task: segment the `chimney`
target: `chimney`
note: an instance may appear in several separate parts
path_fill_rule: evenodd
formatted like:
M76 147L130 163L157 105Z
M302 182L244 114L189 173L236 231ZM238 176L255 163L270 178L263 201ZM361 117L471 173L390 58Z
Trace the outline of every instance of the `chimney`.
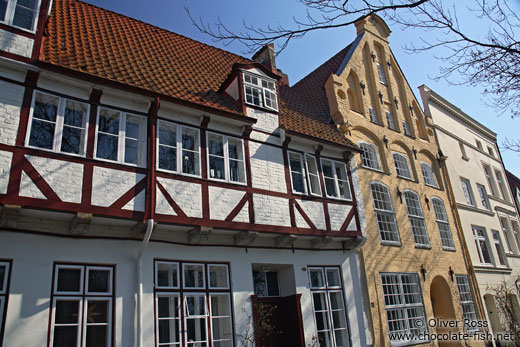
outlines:
M273 71L275 73L277 73L274 50L274 45L275 44L271 43L265 45L257 52L253 55L252 59L256 62L261 64L267 67Z

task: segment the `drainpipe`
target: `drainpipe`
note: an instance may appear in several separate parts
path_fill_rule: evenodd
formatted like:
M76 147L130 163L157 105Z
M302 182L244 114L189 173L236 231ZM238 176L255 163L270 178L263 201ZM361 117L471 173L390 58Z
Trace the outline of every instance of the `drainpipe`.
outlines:
M142 275L143 269L142 269L144 253L149 242L154 226L154 219L147 219L147 226L144 238L142 242L140 251L137 260L137 278L136 282L137 294L136 300L135 321L136 328L135 329L135 335L134 339L135 343L135 347L143 347L143 336L142 331L143 321L142 306L143 286Z

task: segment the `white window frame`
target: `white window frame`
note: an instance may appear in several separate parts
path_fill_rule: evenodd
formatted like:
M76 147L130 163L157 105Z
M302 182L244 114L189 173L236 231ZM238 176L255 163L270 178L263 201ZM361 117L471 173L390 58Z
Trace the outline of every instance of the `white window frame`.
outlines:
M405 120L402 120L403 132L404 130L405 135L412 137L411 127L409 123Z
M230 284L229 275L229 266L226 264L213 264L209 263L211 264L207 264L207 271L208 287L211 291L211 289L222 290L228 290L230 289L229 282ZM225 268L226 272L226 286L224 287L218 287L220 286L213 287L211 284L211 276L210 267L221 267Z
M492 175L491 168L489 165L483 163L483 168L492 196L497 197L498 197L496 188L496 184Z
M202 292L184 292L182 296L182 300L181 304L184 322L185 329L185 333L183 333L185 346L191 347L192 346L197 346L203 343L207 343L209 346L208 324L208 320L211 319L209 314L209 310L206 293ZM204 319L205 323L204 325L205 333L206 340L202 340L189 342L188 339L188 332L187 323L189 319ZM204 314L200 315L196 315L190 316L188 310L187 297L199 297L203 298L204 304Z
M109 162L118 163L131 166L143 168L147 166L147 149L146 151L147 143L147 120L145 116L135 114L108 107L100 106L97 112L96 126L94 146L94 158L98 160ZM97 156L98 146L98 140L99 134L106 134L110 136L117 136L114 134L99 132L99 123L101 110L105 109L110 111L119 113L119 129L117 137L118 138L117 155L117 159L113 160L105 158L101 158ZM138 153L139 151L140 145L144 146L144 151L143 163L139 164L130 163L125 161L126 131L126 124L127 116L138 118L142 119L144 127L142 133L142 137L137 139L138 143Z
M289 170L291 179L291 185L292 193L297 194L307 194L307 188L305 166L303 160L303 155L300 153L292 151L287 151L287 154ZM300 191L295 190L294 183L293 174L300 175L301 175L302 178L303 192L298 192ZM301 171L293 170L291 163L291 156L294 156L295 160L297 156L300 165Z
M369 107L369 111L370 121L376 124L379 124L379 121L376 110L375 108Z
M306 152L304 156L304 160L306 175L306 179L308 187L308 191L311 195L318 196L322 196L321 186L321 182L320 177L318 164L315 156L307 153ZM312 177L316 179L318 183L317 188L318 186L318 191L316 192L313 191L311 181ZM316 173L312 173L310 169L308 164L310 159L314 164L315 170L316 168ZM292 175L291 178L292 180Z
M514 237L516 242L516 246L520 251L520 226L517 220L511 220L511 224L514 235Z
M173 321L178 320L179 334L182 335L182 327L181 322L182 318L181 311L183 308L183 304L181 300L181 294L178 292L157 292L155 296L154 305L155 303L155 333L157 344L156 346L182 346L182 337L180 336L176 336L179 338L179 342L170 342L160 343L159 336L159 322L164 320ZM170 317L172 316L164 317L159 317L159 298L163 297L174 297L178 299L177 317Z
M379 232L382 244L397 245L401 245L400 237L397 223L391 197L389 188L385 185L379 182L370 182L370 187L372 200L373 204ZM385 200L378 200L385 204L389 204L391 209L386 209L378 208L375 201L374 196L374 191L373 187L378 186L383 188L383 191L378 191L377 194L384 194ZM380 215L381 218L385 217L383 222L389 224L393 230L381 230L380 226L381 222L379 220ZM382 237L382 231L385 234L394 235L393 240L387 240ZM387 197L389 201L385 201Z
M432 197L431 201L432 203L440 237L443 250L449 250L453 251L455 248L450 226L444 203L440 198L436 197Z
M438 188L438 186L436 176L432 166L427 163L423 162L420 163L421 169L423 176L425 184L432 187L437 188Z
M94 325L102 325L107 327L107 347L112 346L113 314L114 286L113 288L114 276L114 270L113 266L97 265L71 264L54 264L54 273L52 299L52 307L50 337L50 345L53 346L54 332L55 326L69 326L73 325L78 327L76 339L76 347L83 347L86 345L87 327ZM58 281L59 269L80 269L80 290L76 292L72 292L58 291L57 285ZM78 318L77 323L55 323L56 311L56 304L58 300L69 301L78 301ZM109 272L109 292L88 292L88 274L89 270L100 270ZM107 323L89 323L87 319L88 301L107 301Z
M305 153L304 154L294 151L287 151L287 156L291 182L291 187L292 193L297 194L307 194L315 196L322 196L321 187L321 182L319 173L318 169L319 170L315 156ZM302 176L303 186L304 191L300 192L295 190L294 183L293 174L300 175ZM301 171L296 171L292 169L291 162L291 156L299 157L297 158L300 163ZM318 191L314 193L312 189L311 178L313 177L317 179L318 185ZM316 173L311 173L308 166L308 160L312 160L314 162Z
M154 276L155 282L155 286L156 288L165 289L180 289L180 280L182 268L181 270L180 265L178 262L165 261L156 261L155 264ZM161 265L160 264L176 266L177 270L177 278L176 285L168 286L159 285L158 270L158 265Z
M491 230L493 242L495 246L495 249L497 253L498 257L498 263L500 263L496 265L508 267L508 264L504 249L499 232L495 230Z
M278 111L278 94L276 84L276 80L247 71L242 71L242 78L244 89L244 102L247 104L268 109L274 111ZM258 90L260 97L260 105L255 104L247 101L246 92L247 87ZM255 84L251 82L246 82L246 76L256 78L259 83ZM274 89L264 86L264 82L267 84L273 83ZM267 100L271 101L271 106L267 106Z
M509 218L505 216L499 214L498 216L500 225L503 233L506 239L506 242L508 246L509 253L514 253L514 254L518 253L518 249L515 247L515 243L512 237L511 230L511 226Z
M401 153L397 152L392 152L392 156L397 176L405 179L412 180L412 174L409 161L407 156ZM401 166L405 165L405 168ZM401 164L399 167L398 163Z
M405 200L406 207L409 218L413 236L416 247L425 248L431 248L429 237L422 208L420 201L419 195L415 192L411 190L405 190L403 193Z
M387 85L386 72L384 66L381 64L377 63L377 68L378 72L379 82L385 85Z
M324 181L325 194L328 198L344 200L351 201L352 199L352 191L351 193L348 171L345 163L326 158L321 158L320 161L321 168ZM327 188L326 179L333 179L334 181L336 196L331 195L327 192ZM330 162L332 165L332 170L333 176L326 176L323 167L324 162ZM336 169L338 165L340 169L344 169L345 175L345 180L337 177ZM348 195L348 197L341 196L340 193L339 182L342 181L346 189L345 191Z
M487 232L485 228L478 226L472 226L473 237L474 237L476 247L479 258L481 264L490 266L494 265L494 258L488 241ZM484 242L486 249L490 262L486 262L484 254L482 249L481 242ZM479 235L478 231L482 231L483 235Z
M476 184L478 193L479 193L480 198L482 207L487 210L491 210L491 206L489 201L487 193L486 188L484 185L477 183Z
M204 266L205 268L204 263L188 263L186 262L182 264L182 287L188 290L197 290L206 288L206 276ZM201 272L203 277L202 278L202 286L197 286L193 287L189 286L186 285L186 281L185 270L186 266L188 266L191 265L202 266L202 270Z
M507 188L505 185L505 183L501 170L494 168L494 170L493 170L495 175L498 188L499 191L501 195L501 198L506 201L509 201Z
M427 331L426 315L418 273L401 273L381 272L380 274L383 296L385 300L385 310L389 335L389 337L395 333L390 330L391 325L388 319L388 312L393 311L397 311L401 313L402 317L401 321L405 329L406 330L401 333L411 335L413 330L422 330L418 333L423 335L424 339L417 339L404 341L400 340L390 340L391 346L398 346L407 345L415 343L425 343L429 342ZM407 282L416 286L418 293L414 293L420 297L420 302L408 303L406 301L406 297L411 297L412 295L404 290L403 277L407 276L409 279L413 278L415 282ZM386 298L391 296L399 297L400 304L387 305ZM412 318L408 316L408 309L422 310L422 317L417 316ZM397 280L396 282L392 281L384 284L383 276L393 277ZM422 318L422 324L413 326L409 325L410 321L417 321ZM392 290L390 294L385 294L385 285ZM394 334L398 334L402 331L398 331ZM395 289L397 289L397 293L393 291Z
M35 90L33 94L25 141L25 146L27 147L68 155L80 157L85 157L86 155L88 131L90 115L90 105L86 102L60 96L53 94ZM38 146L30 145L30 139L33 123L36 98L37 94L43 95L58 99L58 103L53 139L53 144L52 149L43 148ZM83 146L80 147L80 153L74 153L61 151L61 146L63 139L63 126L78 129L83 129ZM64 125L64 115L67 102L68 101L81 104L86 106L86 110L83 122L84 128L80 128L68 125ZM47 123L52 123L52 122L35 118L39 121Z
M471 321L477 321L478 319L475 308L474 302L474 298L471 286L467 275L455 275L456 279L457 289L459 294L459 298L461 303L461 307L463 314L463 319ZM478 332L480 330L475 323L475 327L472 327L472 324L464 324L464 330L468 333L474 332Z
M386 111L385 113L386 115L388 129L389 128L393 130L397 130L394 114L390 111Z
M213 320L218 319L229 319L229 325L231 328L231 336L227 339L222 339L216 340L213 333L213 329L210 330L211 338L212 343L216 342L220 342L229 341L233 347L233 337L232 330L233 332L232 323L232 312L231 297L230 293L226 292L222 293L217 292L209 293L209 303L208 301L209 309L209 318L213 327ZM229 316L217 316L213 315L212 304L211 302L213 298L218 296L225 296L228 300L228 304Z
M2 285L0 292L0 335L3 330L5 318L4 313L6 309L6 303L8 298L9 292L9 287L8 289L10 275L11 263L7 261L0 261L0 266L5 266L5 270L4 277Z
M245 157L244 144L243 139L229 136L213 132L208 131L206 134L206 151L207 171L207 175L208 179L217 181L243 185L247 185L247 177L245 161ZM218 157L224 159L224 180L216 177L211 177L210 156ZM223 142L223 157L215 155L209 153L209 136L211 135L221 137ZM244 177L244 182L231 180L230 162L235 161L241 163L243 171ZM229 149L228 145L229 139L235 140L240 142L242 154L242 160L235 159L229 157Z
M194 177L201 177L200 133L200 130L196 128L178 124L176 123L160 119L158 122L158 126L156 148L157 155L156 158L156 168L158 171L171 172L178 174ZM175 149L176 153L176 170L171 170L164 168L159 168L159 163L160 147L162 146L170 148L174 148L170 145L160 144L160 130L162 126L167 127L175 127L176 139L176 144ZM182 167L183 151L187 151L195 153L198 159L194 164L198 169L199 174L191 174L183 171ZM188 149L184 149L182 145L182 137L184 129L197 132L197 142L195 146L198 150L194 151Z
M476 207L475 200L474 195L472 189L470 181L468 179L461 177L460 180L463 193L466 203L470 206Z
M32 24L30 28L26 28L14 25L13 22L16 7L18 0L5 0L8 2L7 6L4 20L0 20L0 22L5 24L27 32L34 33L36 32L36 23L38 22L39 12L40 12L41 0L36 0L36 7L34 10L34 15Z
M366 142L359 142L358 144L362 151L360 154L361 158L361 164L363 167L379 171L382 171L377 148L374 144ZM365 162L369 163L369 165L365 165ZM377 165L372 165L375 163Z

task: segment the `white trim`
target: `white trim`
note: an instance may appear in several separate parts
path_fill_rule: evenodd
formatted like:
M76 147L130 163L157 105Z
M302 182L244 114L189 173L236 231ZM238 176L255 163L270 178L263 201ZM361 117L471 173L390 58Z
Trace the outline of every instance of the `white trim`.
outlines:
M82 344L81 338L83 327L83 321L82 323L84 317L83 313L84 305L82 296L54 296L52 304L52 319L50 333L50 346L53 346L54 336L54 332L56 325L55 321L56 315L56 303L58 300L69 301L77 301L78 305L78 316L77 323L58 324L58 326L77 326L76 341L76 346L81 346Z
M5 266L5 270L4 275L2 286L0 291L0 295L6 295L7 293L7 288L10 271L10 263L8 262L0 262L0 266ZM3 312L4 311L0 310L0 316L2 316ZM1 329L1 324L0 327Z
M95 266L86 266L85 269L85 281L86 279L85 288L85 295L94 297L99 296L107 296L112 295L113 291L113 268L111 267ZM109 275L108 280L108 291L104 292L90 292L88 288L89 284L89 271L91 270L95 270L108 271Z
M82 337L83 335L82 346L86 346L87 331L89 326L106 326L107 331L106 340L106 346L111 346L112 336L112 297L93 297L89 296L84 299L82 304L83 306L83 321L81 327L83 330ZM89 301L106 301L108 309L107 312L107 323L89 323L87 315L88 315L88 305Z
M208 302L209 310L209 316L210 324L212 328L210 331L211 337L211 341L214 342L228 341L231 343L231 347L233 347L234 343L233 326L232 317L232 313L231 296L229 292L223 293L210 293L208 294L209 298L209 304ZM213 319L226 319L226 317L229 321L230 334L229 338L215 340L213 333ZM212 299L216 296L223 296L227 297L229 316L214 316L212 310Z
M325 193L326 197L328 198L341 200L352 201L352 193L350 187L350 183L348 175L348 171L345 163L325 158L321 158L320 161L324 183ZM335 189L338 196L332 196L328 194L327 189L326 178L333 179L334 181ZM332 171L333 177L326 176L323 169L323 162L328 160L332 165ZM346 183L345 187L349 197L343 197L340 192L339 185L339 181ZM336 165L340 164L340 169L344 168L345 179L338 178L336 171Z
M181 327L181 322L182 318L181 311L182 307L181 296L179 292L160 292L156 294L154 299L155 309L155 334L157 342L157 346L173 346L171 345L181 346L183 337L182 338L183 333ZM179 342L170 342L160 343L159 338L159 320L178 321L178 333L177 338ZM159 297L176 297L178 301L177 313L177 317L164 317L160 318L158 313L159 311Z
M63 265L59 264L55 265L54 284L54 290L53 294L57 296L66 295L82 295L84 288L84 280L85 276L84 272L85 266L81 265ZM64 291L58 291L58 284L59 270L61 269L65 269L80 270L80 275L79 290L70 292Z
M243 185L243 186L247 185L247 174L246 169L244 143L243 139L236 137L229 136L209 131L206 131L206 151L207 173L208 180L210 180L235 184ZM224 179L213 177L211 177L210 160L210 156L221 158L224 160ZM223 158L222 156L210 154L209 147L209 138L210 134L222 138ZM243 173L244 177L244 182L231 180L231 174L230 161L236 161L242 164ZM229 157L229 139L235 140L240 142L242 155L242 160L234 159Z
M302 195L308 194L306 181L306 177L305 164L303 160L303 156L302 153L293 151L287 150L287 157L291 183L291 190L293 194L297 194ZM302 182L304 191L303 192L299 192L294 189L293 172L297 174L301 174L302 176ZM291 161L291 155L293 154L297 156L298 156L300 164L301 170L301 172L294 171L292 170Z
M206 279L205 272L206 274L205 267L206 263L182 263L182 279L183 277L182 284L182 288L185 289L206 289ZM186 285L185 267L188 265L194 265L203 267L201 272L203 277L202 278L202 286L197 286L193 287L187 286Z
M208 288L209 290L214 289L221 290L219 289L226 290L230 290L229 268L227 264L207 264L207 272L208 284ZM226 286L224 287L212 287L211 285L210 268L211 266L218 267L223 267L225 268L226 278Z
M155 288L166 289L180 289L180 274L181 268L180 270L179 262L165 261L156 261L155 264L154 269L155 267L154 272ZM161 286L159 285L158 274L158 265L160 264L172 265L176 265L177 269L177 285L175 286Z
M25 28L14 25L13 22L16 6L17 0L5 0L8 2L6 8L5 19L0 21L0 22L26 32L34 34L36 33L36 25L38 21L41 4L40 0L37 1L37 5L35 9L32 25L30 29Z

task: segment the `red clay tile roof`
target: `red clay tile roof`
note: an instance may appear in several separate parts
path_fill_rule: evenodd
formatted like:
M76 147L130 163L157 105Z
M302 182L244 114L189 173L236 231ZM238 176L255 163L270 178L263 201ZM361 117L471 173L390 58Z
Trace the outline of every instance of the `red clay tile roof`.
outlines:
M349 45L301 80L292 87L282 86L281 91L283 114L281 118L281 125L288 129L311 136L318 136L326 140L351 147L357 148L356 145L342 135L330 121L330 111L328 106L328 102L324 87L326 81L332 73L335 73L344 59L351 45Z
M47 63L149 91L226 112L243 115L242 110L221 94L219 89L232 70L233 65L253 63L251 60L125 16L88 4L75 0L55 0L53 6L42 48L41 60ZM293 87L281 86L280 124L287 130L338 144L343 146L356 147L353 143L342 136L328 121L329 115L326 97L322 87L329 75L338 67L348 48L347 47Z

